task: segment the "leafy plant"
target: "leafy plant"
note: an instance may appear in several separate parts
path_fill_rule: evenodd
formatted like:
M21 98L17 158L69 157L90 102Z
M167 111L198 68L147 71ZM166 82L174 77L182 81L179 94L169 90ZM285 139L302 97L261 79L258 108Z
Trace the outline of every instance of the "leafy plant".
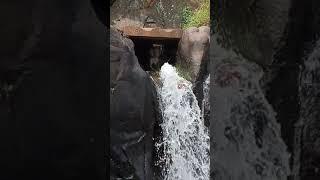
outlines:
M192 10L188 7L185 7L182 11L182 26L185 27L189 24L190 24L191 19L193 14Z
M210 0L201 0L199 8L198 8L193 12L189 7L185 7L182 11L182 27L185 29L191 27L198 27L208 25L210 24Z

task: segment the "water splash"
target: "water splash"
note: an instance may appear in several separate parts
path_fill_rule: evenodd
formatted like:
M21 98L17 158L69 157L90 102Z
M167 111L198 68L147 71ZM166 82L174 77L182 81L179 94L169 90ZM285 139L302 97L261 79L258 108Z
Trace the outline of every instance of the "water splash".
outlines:
M202 117L204 117L204 119L208 118L209 120L210 112L210 104L209 100L210 94L209 95L210 87L210 75L208 75L208 76L203 83L203 92L202 109Z
M158 147L162 146L164 153L161 159L164 162L163 173L164 178L168 180L209 180L209 146L210 148L209 136L207 127L205 127L200 109L196 98L192 90L192 84L186 80L179 76L175 68L167 63L166 63L161 67L160 76L160 80L163 85L159 88L160 102L160 107L162 111L163 121L161 125L163 136L163 141L156 146Z

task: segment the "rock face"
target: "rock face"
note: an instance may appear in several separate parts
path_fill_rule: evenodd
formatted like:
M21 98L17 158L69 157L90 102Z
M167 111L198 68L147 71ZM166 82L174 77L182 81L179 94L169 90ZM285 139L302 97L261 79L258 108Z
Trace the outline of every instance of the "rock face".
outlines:
M110 150L111 178L130 178L144 180L153 179L153 162L154 158L153 149L153 143L154 128L158 115L156 89L150 77L140 66L137 58L134 53L132 41L123 37L116 31L111 29L110 38L110 48L111 52L110 56L111 70L110 80L111 84L110 97L110 111L111 115L110 122Z
M319 105L320 101L319 97L320 93L319 91L320 83L320 41L319 37L320 27L319 23L320 13L320 1L310 0L303 3L299 1L295 1L295 10L299 10L299 18L295 21L296 28L299 23L303 22L303 26L295 29L299 32L295 36L299 37L300 43L297 47L299 54L299 64L301 64L298 82L299 90L299 119L295 124L295 138L293 147L294 151L293 167L295 180L312 179L320 179L320 173L319 171L320 167L319 135L320 115L320 107Z
M319 47L318 41L319 33L319 13L320 2L313 0L303 2L296 0L290 0L282 1L278 0L266 1L231 1L214 1L213 6L213 25L215 40L210 51L211 71L218 79L219 75L218 67L231 62L237 66L244 61L248 64L255 64L264 70L260 70L263 75L257 84L258 89L262 89L263 103L271 105L276 113L273 118L281 124L281 137L277 136L279 142L283 139L287 146L287 151L291 154L290 163L291 173L287 174L289 179L319 179L319 169L318 134L318 116L319 112L318 93L319 76L318 71L319 59L318 55ZM213 104L211 104L213 111L211 118L211 124L221 120L214 114L220 111L225 111L224 107L235 106L235 102L227 106L227 101L221 101L217 105L216 96L219 81L213 80L211 97ZM242 77L240 73L229 73L225 70L228 75L223 81L232 82ZM210 132L214 133L214 128L219 129L222 125L214 124ZM232 173L228 168L224 171L217 171L224 173ZM249 71L248 75L255 76L255 72ZM215 106L223 109L215 110ZM253 111L260 109L252 107ZM279 134L280 130L273 129ZM247 105L254 104L248 101ZM217 156L214 151L212 156ZM249 91L244 88L244 92Z
M320 40L318 40L314 46L313 50L310 54L306 56L304 63L304 67L300 74L300 100L301 104L300 109L300 116L299 120L296 124L296 139L295 143L296 145L295 150L297 157L295 158L296 164L295 168L300 171L300 175L298 176L302 179L318 179L320 176L320 170L319 172L320 164L320 124L319 120L320 116L320 52Z
M275 112L266 99L259 82L263 74L262 69L256 64L241 57L234 52L226 50L216 43L216 39L212 37L213 41L210 53L212 60L212 79L210 88L211 94L211 119L210 126L211 148L211 178L217 180L229 179L234 180L240 179L255 180L285 180L289 174L289 154L286 150L286 146L281 137L280 127L275 117Z
M232 47L237 52L241 53L241 55L259 64L268 65L272 62L272 58L274 51L280 43L283 32L284 33L286 25L288 21L289 9L291 5L291 0L262 0L258 1L246 0L242 1L230 0L222 0L212 2L213 8L213 25L214 27L220 35L218 41L223 41L223 47Z
M320 168L318 157L320 153L314 150L318 143L316 137L318 132L314 129L317 125L319 111L317 98L318 94L317 90L319 74L317 72L319 59L317 58L319 30L320 30L319 21L319 13L320 2L311 0L302 3L301 1L292 0L289 19L286 32L283 38L283 45L274 56L273 71L268 73L274 75L266 86L268 88L267 93L269 100L277 111L277 119L282 125L282 135L288 146L288 150L292 153L291 164L292 173L291 178L295 180L304 179L316 179L320 177L317 169Z
M111 18L111 24L117 27L127 26L128 25L142 27L155 27L153 26L164 28L179 28L181 23L181 19L182 11L185 6L189 4L194 6L198 4L191 0L180 1L164 0L130 0L132 1L124 0L117 0L112 3L111 10L112 17ZM123 12L126 12L125 16Z
M1 164L6 165L1 168L0 179L105 179L106 170L104 158L106 103L105 97L106 88L101 84L106 84L105 76L106 70L106 38L105 27L98 18L90 1L81 0L75 1L49 0L45 2L32 0L27 2L15 1L0 1L1 27L0 36L3 40L1 45L7 45L1 48L0 59L0 118ZM106 17L106 12L102 17Z
M210 33L210 28L206 26L203 26L198 28L194 27L189 28L184 31L178 46L176 67L177 66L180 72L189 80L193 83L194 88L194 92L197 98L199 106L202 107L201 105L203 98L203 84L205 80L209 73L208 69L209 59ZM207 126L210 121L206 121Z
M203 76L207 74L207 65L209 61L208 56L210 41L210 28L206 26L203 26L198 28L194 27L189 28L184 31L182 35L181 39L179 43L177 55L177 62L176 64L184 70L190 73L190 77L192 82L196 82L198 80L203 79Z

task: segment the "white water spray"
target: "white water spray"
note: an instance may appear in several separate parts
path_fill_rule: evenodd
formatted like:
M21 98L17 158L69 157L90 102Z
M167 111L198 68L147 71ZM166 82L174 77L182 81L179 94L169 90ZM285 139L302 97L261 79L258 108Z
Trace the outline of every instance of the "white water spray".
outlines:
M209 113L205 111L210 110L210 104L209 100L210 96L209 92L210 90L210 74L205 80L203 83L203 93L202 108L202 117L205 117L206 114L204 113Z
M208 129L204 124L201 111L196 98L192 90L192 84L186 80L179 76L175 68L167 63L162 66L160 73L160 79L163 86L159 88L160 102L163 118L163 122L161 125L163 136L163 142L157 145L164 147L164 154L161 159L164 163L163 177L168 180L209 180L209 163L210 159L209 152L210 143L209 138Z

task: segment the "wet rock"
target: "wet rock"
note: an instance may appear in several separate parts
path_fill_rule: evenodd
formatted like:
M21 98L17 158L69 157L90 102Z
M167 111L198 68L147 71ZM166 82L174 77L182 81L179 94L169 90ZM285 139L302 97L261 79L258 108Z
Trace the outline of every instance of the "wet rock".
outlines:
M244 57L261 65L270 65L272 62L272 57L275 51L280 44L282 39L281 39L286 27L289 17L289 9L291 5L291 0L246 0L242 1L232 0L222 0L220 1L214 1L212 5L213 24L214 31L220 35L218 39L219 42L223 42L223 46L227 48L232 48Z
M215 1L213 7L213 26L217 40L217 44L221 44L223 51L219 51L220 56L235 53L234 57L256 63L263 67L264 74L260 82L261 87L267 100L273 107L276 112L276 119L281 125L281 135L291 154L290 165L292 171L289 178L298 179L309 179L320 178L318 173L319 165L318 151L314 150L318 147L318 131L316 130L318 117L318 101L316 97L319 96L317 91L318 85L317 79L320 77L317 72L318 60L317 55L319 32L319 11L320 3L315 0L302 1L294 0L278 1L280 0L273 0L271 1L244 1L240 2L230 1ZM238 76L234 74L224 79L224 85L237 83ZM215 55L212 59L216 60L215 64L219 64L220 58ZM257 144L263 143L263 138L258 138ZM255 126L255 129L260 129L261 125L260 123ZM261 137L259 133L255 136ZM217 67L213 66L211 70Z
M263 83L266 88L266 94L269 101L277 112L277 118L282 126L282 135L288 147L289 152L292 153L291 160L291 167L292 171L291 178L298 179L307 179L318 178L319 174L314 170L320 167L318 157L318 152L311 150L318 145L315 136L309 136L307 132L314 132L311 134L317 134L317 131L313 131L311 127L317 127L317 124L312 124L318 120L316 113L320 110L314 107L318 107L317 96L317 79L320 75L316 73L317 65L317 53L318 49L319 25L319 10L320 4L318 1L310 0L304 2L292 0L291 4L289 20L287 27L282 39L283 41L281 48L275 53L272 68L266 70L266 75L272 75L268 83ZM312 108L312 115L308 112Z
M286 146L281 136L280 126L277 121L275 112L267 100L263 91L260 85L260 81L263 75L263 69L255 63L247 60L231 50L226 49L217 42L214 36L210 52L211 60L211 75L213 78L210 86L211 96L211 112L210 130L211 144L211 168L213 175L212 179L232 179L265 180L269 179L280 180L286 180L290 172L289 165L289 154ZM277 163L273 160L277 158Z
M299 91L301 105L300 108L300 116L299 120L296 124L296 135L295 139L296 147L296 156L295 160L301 159L298 161L295 168L300 171L299 175L301 179L316 179L320 177L320 171L319 173L320 163L320 124L319 120L320 116L320 53L320 39L315 44L313 49L309 55L308 54L304 62L304 66L301 71L300 78L300 93Z
M130 177L143 180L153 179L153 160L154 156L153 151L153 139L154 129L157 118L157 98L155 86L149 76L140 66L137 58L134 53L132 41L123 37L115 30L111 29L110 50L111 72L110 79L112 91L110 95L110 111L111 115L110 120L110 143L111 157L110 162L113 175L111 178L121 178Z

